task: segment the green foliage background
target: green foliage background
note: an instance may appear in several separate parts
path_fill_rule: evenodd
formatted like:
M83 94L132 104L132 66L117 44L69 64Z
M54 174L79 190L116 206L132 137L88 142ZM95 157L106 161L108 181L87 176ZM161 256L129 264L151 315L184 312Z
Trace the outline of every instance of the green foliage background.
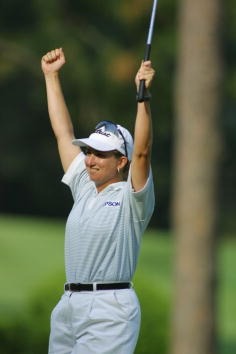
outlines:
M43 54L53 48L63 46L68 61L62 72L62 80L66 98L73 120L77 136L86 136L93 128L96 122L102 119L111 119L125 125L132 131L136 110L134 76L143 56L152 2L151 0L115 0L105 1L49 0L45 2L34 0L27 2L23 0L2 0L0 4L0 90L1 112L0 147L0 212L55 216L66 216L71 204L70 195L60 183L62 173L54 140L48 120L44 83L39 62ZM152 106L154 126L153 165L158 206L150 225L168 229L172 184L172 153L174 114L173 94L175 77L175 60L178 47L178 35L177 18L179 2L172 0L158 2L158 12L152 47L152 62L158 73L152 89ZM236 14L233 0L227 0L222 5L222 54L225 70L222 92L221 130L224 138L221 179L219 193L222 227L232 228L235 224L235 194L234 181L236 176L235 155L236 70L235 61L236 46L235 33Z

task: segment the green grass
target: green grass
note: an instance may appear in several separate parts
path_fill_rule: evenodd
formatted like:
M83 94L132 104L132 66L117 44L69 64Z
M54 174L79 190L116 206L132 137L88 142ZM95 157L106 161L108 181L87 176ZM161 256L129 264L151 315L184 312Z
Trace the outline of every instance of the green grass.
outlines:
M144 234L141 250L140 257L136 273L137 277L140 273L144 272L146 277L150 278L150 281L157 287L162 289L168 295L170 295L172 282L171 279L172 275L172 271L173 249L170 239L166 233L149 230Z
M1 285L0 300L0 313L8 316L25 311L30 297L44 281L58 272L64 273L64 221L32 218L0 216L0 281ZM231 238L221 240L218 267L219 272L218 317L220 343L220 354L230 354L236 353L236 303L235 299L236 293L236 240ZM172 269L173 251L172 238L165 233L150 230L144 235L137 271L134 281L138 279L140 274L145 275L145 279L151 282L170 298L172 293Z
M62 222L58 221L53 222L49 220L23 218L2 216L0 219L0 281L3 291L0 292L0 310L4 311L8 311L10 306L12 310L22 311L27 304L28 298L33 290L49 275L63 269L63 262L64 226Z

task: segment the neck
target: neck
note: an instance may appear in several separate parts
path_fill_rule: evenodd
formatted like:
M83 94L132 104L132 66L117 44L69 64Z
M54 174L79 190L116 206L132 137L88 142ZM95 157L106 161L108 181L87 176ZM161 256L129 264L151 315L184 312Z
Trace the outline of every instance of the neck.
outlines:
M120 182L123 180L120 177L120 176L116 177L115 177L106 182L101 184L97 183L95 183L96 187L98 193L102 191L104 189L111 184Z

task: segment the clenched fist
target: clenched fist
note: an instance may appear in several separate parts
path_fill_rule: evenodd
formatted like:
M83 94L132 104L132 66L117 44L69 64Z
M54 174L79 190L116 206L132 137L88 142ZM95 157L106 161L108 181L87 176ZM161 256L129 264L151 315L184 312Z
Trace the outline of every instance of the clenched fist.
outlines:
M57 48L55 49L50 51L42 57L41 64L42 70L45 75L56 72L58 72L65 63L65 57L62 48Z

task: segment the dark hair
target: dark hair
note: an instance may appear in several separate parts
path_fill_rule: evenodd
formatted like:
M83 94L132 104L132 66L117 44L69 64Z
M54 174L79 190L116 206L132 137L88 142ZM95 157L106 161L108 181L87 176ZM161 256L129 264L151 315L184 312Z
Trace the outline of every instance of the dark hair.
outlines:
M125 181L127 180L130 166L130 162L127 157L127 161L127 162L125 166L120 170L120 175L122 176L122 180ZM125 156L126 158L126 156L121 153L120 152L116 150L115 152L114 150L114 156L118 159L123 156Z

